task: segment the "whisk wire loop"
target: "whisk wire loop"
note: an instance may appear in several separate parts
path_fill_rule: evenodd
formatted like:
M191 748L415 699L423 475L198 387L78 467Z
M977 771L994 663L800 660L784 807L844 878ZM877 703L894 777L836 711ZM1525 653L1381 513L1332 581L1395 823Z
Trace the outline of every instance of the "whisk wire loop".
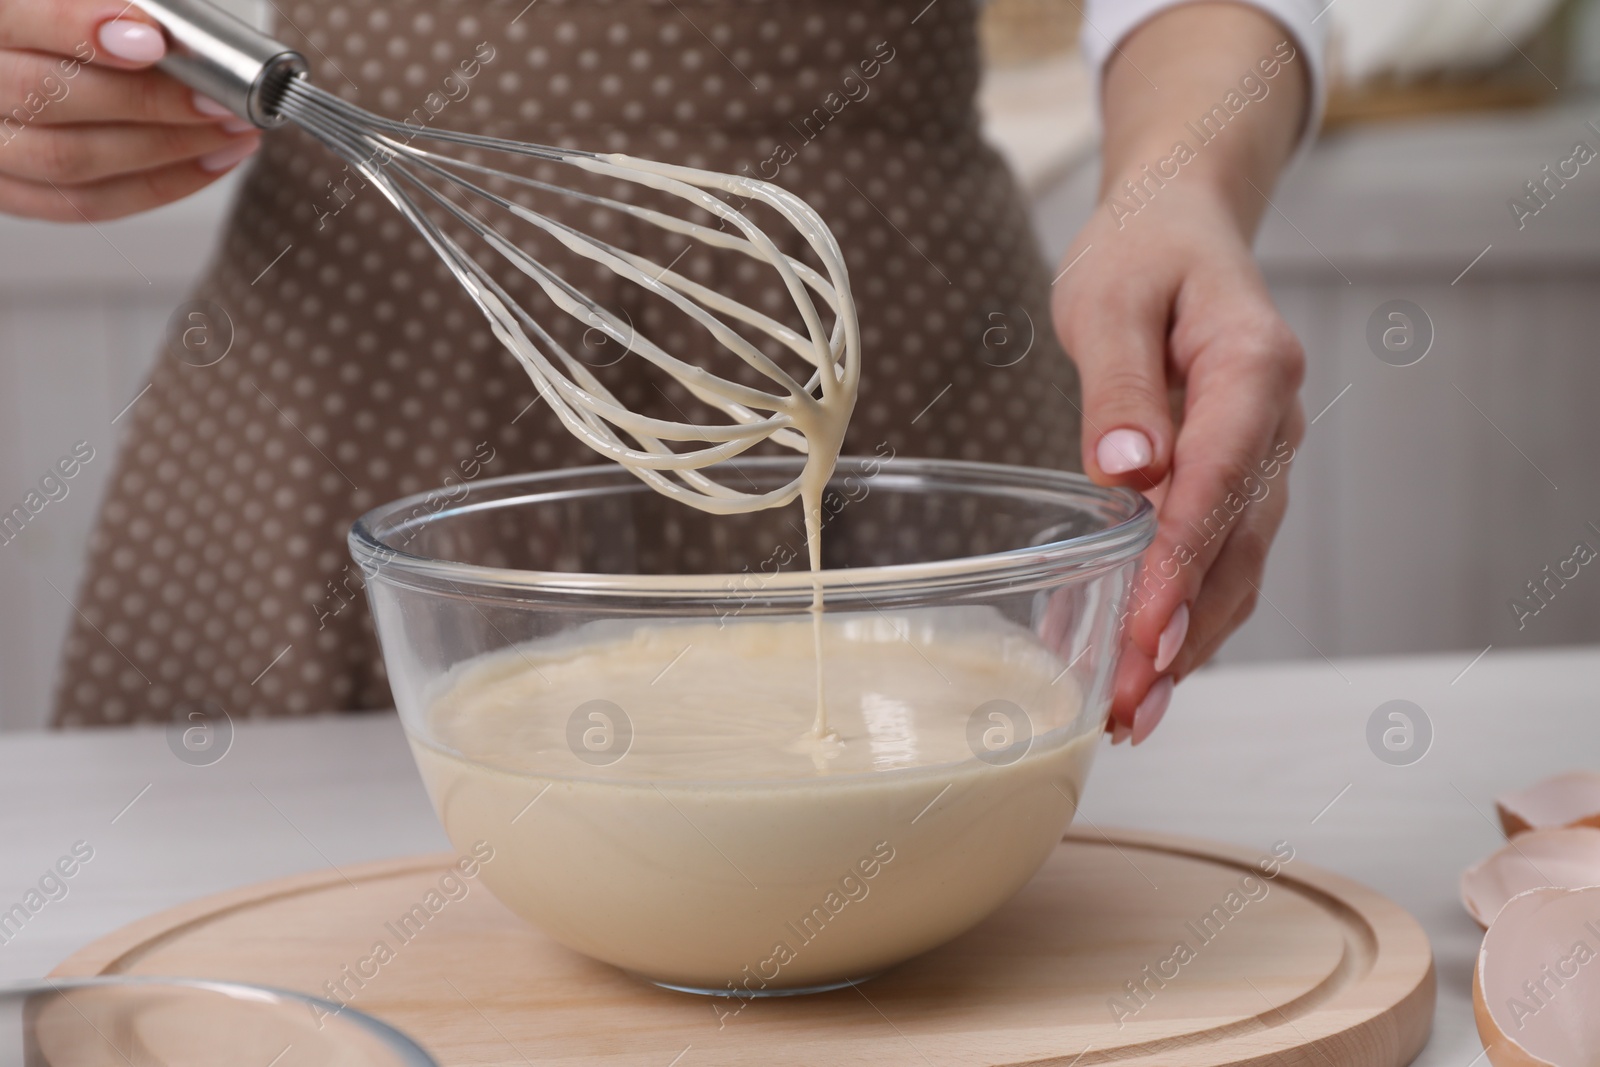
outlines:
M374 115L295 76L284 86L278 106L284 116L319 140L379 190L423 236L486 317L495 336L525 368L543 400L565 427L596 451L627 466L651 488L703 510L724 513L784 504L799 494L802 478L765 493L746 492L717 479L713 467L769 440L815 458L836 451L859 384L859 331L840 247L820 217L800 199L768 182L635 159L413 125ZM484 187L497 176L520 188L563 196L623 215L689 242L750 257L776 272L802 325L799 330L722 294L675 269L591 235ZM676 380L697 400L729 419L725 423L649 418L626 406L423 208L432 204L536 284L555 308ZM489 219L487 210L503 211L677 310L768 383L767 389L732 381L701 364L672 354L528 252ZM601 178L642 186L691 205L719 221L712 227L662 210L461 159L412 144L418 140L572 166ZM786 253L740 207L762 203L796 231L822 264L822 270ZM741 326L794 354L811 369L802 384L737 327Z

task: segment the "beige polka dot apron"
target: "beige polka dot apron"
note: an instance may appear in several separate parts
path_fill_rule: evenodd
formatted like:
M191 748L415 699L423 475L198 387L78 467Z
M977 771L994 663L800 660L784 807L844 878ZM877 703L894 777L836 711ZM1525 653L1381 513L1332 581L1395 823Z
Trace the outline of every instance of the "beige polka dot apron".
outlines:
M55 721L62 725L175 719L194 706L218 704L235 718L383 707L391 703L376 640L344 538L353 519L376 504L451 482L598 461L537 402L535 389L423 242L380 196L303 133L269 133L197 297L225 310L235 331L227 356L211 364L163 355L138 406L99 522L60 681ZM980 138L973 103L978 63L972 0L282 0L277 35L309 56L317 84L388 116L534 142L615 151L775 180L811 202L836 231L848 263L862 323L864 373L846 450L1077 468L1076 378L1049 331L1048 275L1010 173ZM688 398L601 354L593 365L631 408L671 419ZM699 277L756 308L781 305L772 277L731 270ZM670 351L682 351L678 325L640 308L638 326ZM585 229L617 225L554 198L536 205ZM664 263L675 253L668 237L609 234ZM616 282L585 264L571 280L607 300ZM507 270L503 285L537 310L531 283ZM577 352L592 340L563 325L551 332Z

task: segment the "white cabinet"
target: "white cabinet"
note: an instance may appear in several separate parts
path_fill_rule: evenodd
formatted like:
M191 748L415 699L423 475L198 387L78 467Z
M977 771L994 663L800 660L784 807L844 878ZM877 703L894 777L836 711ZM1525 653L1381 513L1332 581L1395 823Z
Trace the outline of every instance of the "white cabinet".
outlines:
M60 647L73 607L91 523L112 467L122 421L113 423L139 394L172 310L180 304L206 261L237 177L232 176L187 201L135 218L95 226L50 224L0 217L0 515L21 504L40 483L82 441L94 457L59 489L20 533L0 545L0 729L41 725L47 712Z

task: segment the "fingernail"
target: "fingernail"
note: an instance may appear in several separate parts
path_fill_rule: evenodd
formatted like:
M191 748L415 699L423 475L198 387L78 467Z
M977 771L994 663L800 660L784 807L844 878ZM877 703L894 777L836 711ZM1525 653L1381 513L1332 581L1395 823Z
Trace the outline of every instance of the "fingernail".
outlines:
M260 142L259 138L252 138L223 148L199 158L198 162L201 168L209 172L217 172L229 169L252 154L259 148Z
M101 25L97 34L100 45L113 55L125 60L143 63L152 63L162 59L166 52L164 36L158 28L145 23L130 20L114 19Z
M222 118L233 117L233 113L230 109L204 94L197 92L193 94L193 105L198 112L204 115Z
M1112 733L1112 745L1120 744L1127 740L1132 732L1130 728L1120 720L1116 720L1113 724Z
M1182 646L1189 626L1190 612L1186 603L1181 603L1172 615L1159 637L1157 654L1154 664L1155 671L1163 672L1171 665Z
M1141 469L1149 464L1153 457L1153 447L1148 437L1140 431L1129 429L1116 429L1104 435L1097 446L1096 457L1098 465L1104 473L1114 475Z
M224 132L236 134L259 129L253 123L245 119L237 118L231 118L221 123L221 128Z
M1169 705L1175 683L1170 676L1165 676L1154 684L1136 709L1132 729L1132 744L1137 746L1150 736L1165 714Z

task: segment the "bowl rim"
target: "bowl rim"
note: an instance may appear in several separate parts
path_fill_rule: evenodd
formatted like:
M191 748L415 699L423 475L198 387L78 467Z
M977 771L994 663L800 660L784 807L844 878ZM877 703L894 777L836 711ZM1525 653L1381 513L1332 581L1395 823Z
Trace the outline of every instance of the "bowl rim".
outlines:
M657 575L528 570L472 564L420 555L388 542L394 534L479 510L614 493L655 492L623 467L610 463L506 475L471 481L461 501L436 510L433 505L448 493L442 487L412 494L369 509L351 526L347 544L365 579L405 585L443 586L463 595L489 593L702 598L810 596L817 585L808 567L774 571ZM1148 498L1126 487L1101 487L1077 472L964 460L841 455L828 485L853 474L890 485L918 477L937 476L991 492L1047 494L1120 510L1123 517L1091 533L989 553L928 562L825 569L818 573L823 593L844 600L865 590L948 588L1002 581L1017 583L1033 578L1089 577L1135 560L1154 539L1157 516ZM800 469L804 456L742 457L724 466L759 470ZM472 493L516 485L527 486L527 492L473 502ZM613 484L558 491L560 484L602 480ZM755 590L737 588L741 579L759 577Z
M277 986L236 980L174 975L114 973L90 975L48 975L41 979L25 979L0 982L0 999L17 999L91 989L140 988L170 988L189 989L218 994L236 1001L274 1004L287 1001L314 1009L326 1018L336 1019L380 1043L399 1067L439 1067L438 1062L417 1042L404 1031L353 1006Z

